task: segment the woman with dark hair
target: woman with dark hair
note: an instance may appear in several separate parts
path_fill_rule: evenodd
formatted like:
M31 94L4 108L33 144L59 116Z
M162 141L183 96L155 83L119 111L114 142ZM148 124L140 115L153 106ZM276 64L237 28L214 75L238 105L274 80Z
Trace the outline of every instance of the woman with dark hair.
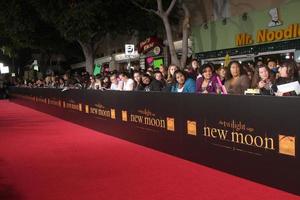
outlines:
M190 65L187 70L189 77L195 80L197 79L199 67L199 63L198 63L197 59L193 59L191 63L191 67Z
M295 95L293 92L285 93L278 92L278 90L277 86L284 84L291 83L289 82L299 81L298 74L297 66L295 62L296 61L288 60L286 61L284 61L280 66L278 70L279 74L279 78L275 81L275 83L272 87L272 88L274 91L276 96L288 96Z
M196 91L196 85L194 80L190 78L187 78L187 76L184 71L180 70L176 70L174 74L176 83L172 86L171 91L172 92L179 92L188 93L192 93Z
M245 64L244 66L243 64L243 69L246 73L246 74L248 77L250 81L251 82L253 78L254 74L254 71L249 65Z
M152 77L147 73L143 73L141 77L142 83L142 89L140 90L148 92L151 91L150 85L152 80Z
M203 93L209 93L216 94L220 92L221 92L220 87L219 87L216 79L213 79L213 66L210 64L204 64L200 69L201 77L197 78L196 83L196 92Z
M231 61L228 66L228 70L226 74L227 78L226 77L225 87L229 95L230 94L244 94L244 91L248 89L250 86L250 81L247 75L246 75L239 62L235 61Z
M274 84L274 79L272 75L271 70L265 65L259 65L255 70L254 75L252 81L252 88L256 88L260 90L260 94L265 95L273 95L272 85Z
M142 84L142 76L140 71L134 71L133 75L134 83L135 81L134 87L134 91L137 91L144 90L144 88Z
M107 75L105 75L101 80L102 89L110 89L111 82L110 81L110 77Z
M216 72L219 77L222 84L223 86L225 84L226 70L226 68L224 66L221 65L217 66L216 71Z
M88 86L87 89L94 89L95 87L95 78L92 76L90 76L90 81Z
M165 67L162 65L160 65L159 70L162 74L164 79L167 79L168 75L168 71L167 71L166 67Z

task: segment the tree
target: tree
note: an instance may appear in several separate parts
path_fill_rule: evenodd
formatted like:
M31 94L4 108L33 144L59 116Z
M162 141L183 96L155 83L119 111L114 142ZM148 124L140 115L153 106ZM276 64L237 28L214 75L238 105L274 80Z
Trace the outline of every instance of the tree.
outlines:
M71 43L64 41L75 42L79 44L85 57L86 63L87 71L92 72L93 68L95 53L102 42L107 36L113 37L119 34L132 35L138 33L138 35L148 34L152 35L157 29L157 19L152 20L152 16L132 5L129 0L120 1L118 0L108 0L104 1L94 0L30 0L26 1L20 0L12 0L6 5L4 1L0 2L0 6L9 8L0 13L0 36L7 36L11 41L12 46L15 48L28 47L42 51L63 50ZM2 35L1 29L5 30Z
M65 38L70 41L76 41L80 44L86 60L87 71L91 73L93 69L95 53L101 44L103 39L108 35L112 35L133 32L132 24L127 24L129 20L128 20L132 15L131 11L133 6L126 1L112 0L101 1L97 0L87 0L83 1L77 0L31 0L32 3L36 8L44 20L54 25Z
M188 39L190 32L190 12L184 0L170 0L168 1L156 0L156 5L151 4L147 1L141 0L131 0L132 3L141 9L154 14L158 16L162 21L164 25L165 30L169 48L169 50L171 57L171 64L174 64L182 68L184 68L186 64L188 52ZM175 7L180 11L174 14L181 18L182 28L182 55L180 61L178 58L175 50L174 43L171 26L170 19L172 11L174 11Z
M0 45L2 50L5 55L7 55L13 59L17 57L24 62L23 58L19 58L18 54L24 55L23 51L40 53L44 55L55 53L61 53L66 51L66 49L69 49L70 42L66 41L54 27L50 24L44 21L40 16L33 5L29 1L17 0L13 0L11 1L0 1L0 7L5 8L0 10ZM44 64L45 64L44 68L46 67L47 61L45 60ZM26 53L26 57L28 60L28 54ZM26 62L20 64L24 65ZM41 57L47 57L46 55Z

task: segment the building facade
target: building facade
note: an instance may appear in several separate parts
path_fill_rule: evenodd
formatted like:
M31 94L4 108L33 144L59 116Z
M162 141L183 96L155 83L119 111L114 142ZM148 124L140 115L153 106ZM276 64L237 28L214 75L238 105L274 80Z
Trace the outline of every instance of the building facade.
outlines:
M224 62L225 56L229 55L232 58L242 61L255 61L258 59L264 59L271 56L276 58L276 60L289 59L293 58L298 61L300 46L300 17L298 14L298 9L300 6L300 1L293 0L287 1L262 1L260 5L255 7L254 1L244 5L239 1L240 6L237 4L231 4L235 1L230 1L229 9L230 13L237 8L241 9L238 14L201 24L202 25L193 25L192 31L193 51L196 57L203 62L213 62L220 63ZM257 5L260 2L256 1Z

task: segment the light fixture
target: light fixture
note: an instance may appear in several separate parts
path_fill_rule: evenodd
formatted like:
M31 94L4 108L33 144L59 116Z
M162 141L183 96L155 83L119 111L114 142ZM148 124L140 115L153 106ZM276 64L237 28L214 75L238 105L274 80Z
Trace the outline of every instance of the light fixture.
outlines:
M2 66L0 69L0 73L3 74L8 74L9 72L9 66Z

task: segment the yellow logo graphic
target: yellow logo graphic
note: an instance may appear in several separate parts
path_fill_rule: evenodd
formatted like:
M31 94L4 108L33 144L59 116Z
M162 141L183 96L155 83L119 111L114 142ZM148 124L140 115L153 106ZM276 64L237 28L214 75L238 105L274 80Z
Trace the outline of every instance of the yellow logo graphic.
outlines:
M111 117L112 119L116 119L115 110L116 109L111 109Z
M89 105L85 105L85 112L88 113L89 113Z
M196 122L194 121L189 121L188 119L187 124L187 132L189 135L193 135L196 136L197 134Z
M127 111L122 110L122 121L127 121L128 120L127 117Z
M279 135L279 153L292 156L295 156L295 142L296 138L293 136Z
M82 111L82 105L83 104L79 103L79 111Z
M171 118L167 117L167 130L171 131L175 131L175 122L174 118Z

